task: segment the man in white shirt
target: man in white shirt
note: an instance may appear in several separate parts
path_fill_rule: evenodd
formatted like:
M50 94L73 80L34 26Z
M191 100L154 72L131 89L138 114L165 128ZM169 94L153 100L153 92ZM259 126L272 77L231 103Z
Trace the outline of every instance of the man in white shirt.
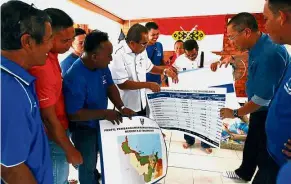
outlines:
M139 24L135 24L128 31L126 40L122 41L113 56L113 60L111 64L110 63L110 68L114 82L120 90L120 94L126 108L130 108L135 111L139 115L146 115L146 88L154 92L160 92L160 87L158 83L152 82L146 82L146 73L150 73L159 75L163 74L171 77L174 81L178 81L176 72L169 68L165 66L157 66L153 65L147 54L145 50L147 46L148 42L148 32L147 28Z
M204 66L208 68L213 61L218 61L220 60L220 56L218 56L210 52L205 52L199 51L199 47L196 41L194 40L188 40L183 43L184 47L185 53L181 55L178 57L173 65L179 72L183 71L197 69L197 68L201 68Z
M208 52L204 56L204 52L199 51L199 47L196 41L194 40L188 40L184 42L184 46L185 54L181 55L178 57L173 65L179 72L201 68L204 66L209 67L212 62L215 61L219 61L220 57ZM186 142L182 146L186 149L195 144L195 138L188 135L184 134L184 138ZM201 142L201 147L205 149L205 150L208 154L212 153L212 149L211 149L210 145L207 144L203 142Z

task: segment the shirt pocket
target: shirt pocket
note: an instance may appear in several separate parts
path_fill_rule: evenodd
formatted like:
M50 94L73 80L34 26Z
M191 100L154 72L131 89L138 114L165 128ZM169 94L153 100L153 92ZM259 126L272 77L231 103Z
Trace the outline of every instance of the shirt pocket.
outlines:
M147 62L145 58L143 57L138 57L136 61L136 69L138 77L138 80L142 82L144 82L146 79L146 75L147 65L146 61Z
M133 80L133 76L137 75L135 73L135 64L133 60L133 59L128 56L129 57L125 57L124 59L124 63L125 71L126 71L128 76L130 80Z

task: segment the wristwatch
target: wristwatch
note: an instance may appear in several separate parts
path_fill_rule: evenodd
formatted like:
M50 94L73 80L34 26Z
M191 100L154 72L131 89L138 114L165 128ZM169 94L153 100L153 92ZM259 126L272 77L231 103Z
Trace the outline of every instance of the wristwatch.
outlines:
M233 116L235 117L239 117L238 114L238 109L234 109L236 110L233 110Z

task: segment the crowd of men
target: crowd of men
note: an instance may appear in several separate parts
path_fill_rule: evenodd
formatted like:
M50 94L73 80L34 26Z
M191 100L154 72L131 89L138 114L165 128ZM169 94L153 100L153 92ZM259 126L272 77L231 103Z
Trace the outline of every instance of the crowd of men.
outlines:
M107 33L97 30L87 33L81 29L73 27L74 22L69 15L62 10L54 8L40 10L21 1L10 1L1 5L1 138L1 183L60 184L69 183L69 163L78 168L80 184L96 184L102 175L96 170L98 147L99 120L107 120L115 124L122 123L122 116L131 117L135 115L147 116L146 88L156 93L160 91L161 84L171 78L174 82L178 82L178 72L201 67L201 55L205 56L205 67L209 67L215 72L222 65L234 62L235 56L228 57L220 61L217 57L199 50L196 40L178 41L174 45L175 53L168 61L164 61L162 44L158 42L159 28L156 23L150 22L145 25L135 24L129 29L125 40L121 41L117 49L113 49ZM227 26L227 36L239 50L248 50L249 55L247 88L248 102L238 109L223 108L220 112L222 118L236 118L250 114L249 130L244 147L242 165L236 170L222 173L226 177L242 181L250 181L254 176L253 183L264 184L283 183L290 181L291 165L291 71L290 57L286 49L282 44L291 44L291 2L287 0L266 0L264 8L265 26L268 34L262 33L254 16L249 13L239 13L230 20ZM73 52L64 61L59 62L58 55L67 52L72 46ZM188 148L195 143L195 138L186 135L184 148ZM211 147L202 141L201 145L207 153L212 153ZM108 109L108 99L113 103L115 109Z

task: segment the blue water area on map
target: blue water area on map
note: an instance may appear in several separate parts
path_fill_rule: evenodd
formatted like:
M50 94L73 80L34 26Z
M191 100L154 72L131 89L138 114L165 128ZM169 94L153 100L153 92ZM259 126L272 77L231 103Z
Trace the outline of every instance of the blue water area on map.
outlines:
M161 141L160 134L137 134L135 135L128 135L128 143L130 148L140 153L141 156L156 154L157 151L158 153L158 158L162 158L162 155L161 144L165 144ZM125 141L125 137L127 136L119 136L118 138L118 142L120 146Z

